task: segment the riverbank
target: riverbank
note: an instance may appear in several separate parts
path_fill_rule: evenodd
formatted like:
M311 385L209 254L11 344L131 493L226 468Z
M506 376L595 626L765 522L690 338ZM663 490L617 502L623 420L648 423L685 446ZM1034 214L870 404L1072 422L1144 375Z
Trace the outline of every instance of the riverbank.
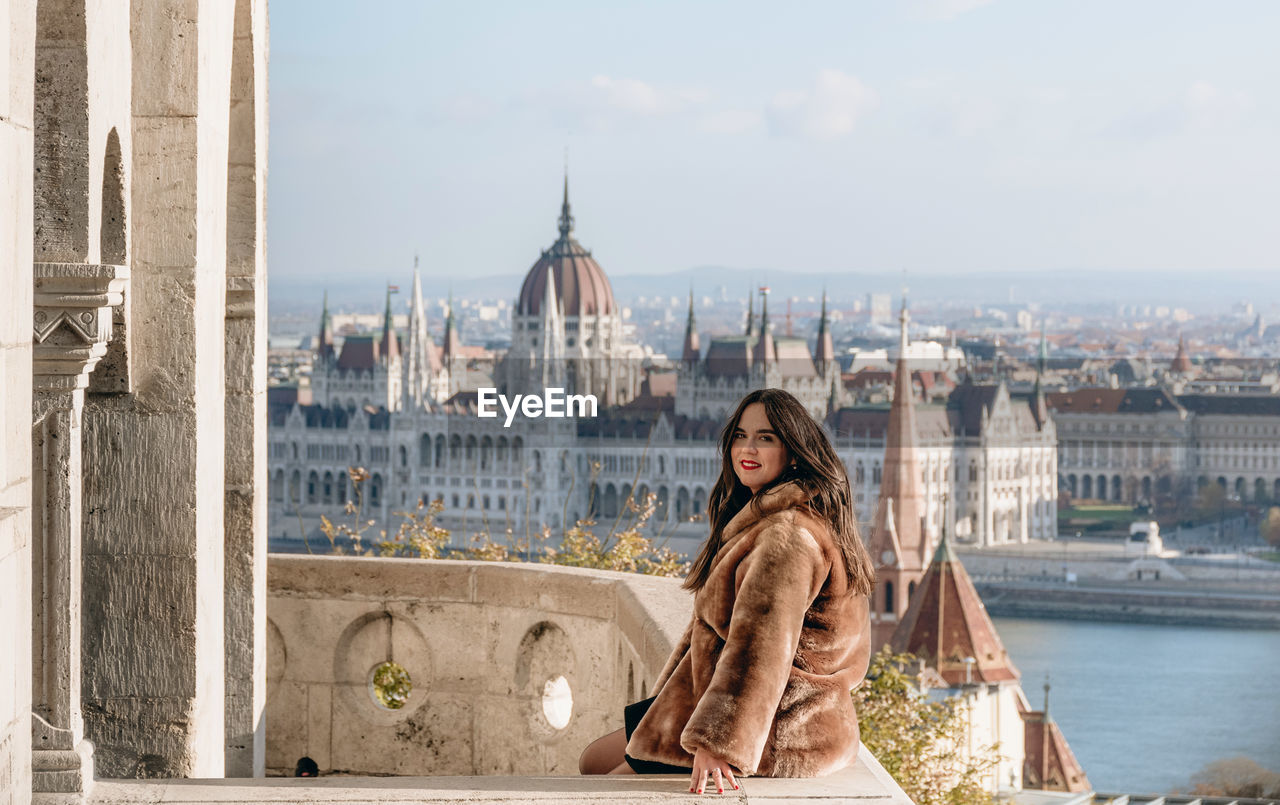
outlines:
M1125 555L1123 544L1098 540L1040 542L983 549L962 546L957 551L991 615L1012 617L1259 629L1280 629L1280 565L1242 552L1184 555L1175 550L1137 559Z

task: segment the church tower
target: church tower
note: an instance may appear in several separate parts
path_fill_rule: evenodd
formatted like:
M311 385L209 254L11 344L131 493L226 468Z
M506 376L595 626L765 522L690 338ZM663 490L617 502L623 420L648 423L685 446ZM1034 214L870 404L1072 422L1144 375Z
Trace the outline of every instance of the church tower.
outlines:
M878 648L889 641L908 607L912 594L923 575L928 555L929 541L923 522L924 510L920 464L917 455L912 376L907 356L909 315L904 297L900 318L900 345L894 380L894 394L888 422L880 493L868 546L872 561L876 565L877 587L872 603L872 632L873 648Z

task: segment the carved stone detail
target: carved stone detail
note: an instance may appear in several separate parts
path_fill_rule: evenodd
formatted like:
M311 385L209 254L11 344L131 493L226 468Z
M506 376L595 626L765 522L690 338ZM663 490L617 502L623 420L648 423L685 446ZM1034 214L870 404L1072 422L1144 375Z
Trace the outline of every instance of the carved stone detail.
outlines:
M107 352L113 337L115 316L113 309L123 306L130 276L129 267L122 266L64 263L35 263L34 268L33 362L33 387L34 391L83 389L87 387L90 373Z
M257 279L252 276L227 276L226 281L226 319L252 319L255 315L255 298L257 294Z

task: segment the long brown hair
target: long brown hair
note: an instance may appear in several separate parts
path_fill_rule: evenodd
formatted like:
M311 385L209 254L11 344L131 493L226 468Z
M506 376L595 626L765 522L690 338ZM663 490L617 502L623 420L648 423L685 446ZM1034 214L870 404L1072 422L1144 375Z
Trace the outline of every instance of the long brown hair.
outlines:
M759 516L759 494L782 483L793 481L813 495L807 504L815 515L829 524L835 542L842 554L851 590L858 594L870 594L874 581L874 568L858 531L847 472L823 430L793 395L781 389L768 388L752 391L742 398L720 435L719 446L722 457L721 473L708 499L707 514L713 530L692 565L683 587L697 592L707 583L712 561L722 544L724 528L744 505L751 505ZM746 407L757 402L764 406L767 419L795 463L753 496L749 488L740 482L734 469L731 454L734 435Z

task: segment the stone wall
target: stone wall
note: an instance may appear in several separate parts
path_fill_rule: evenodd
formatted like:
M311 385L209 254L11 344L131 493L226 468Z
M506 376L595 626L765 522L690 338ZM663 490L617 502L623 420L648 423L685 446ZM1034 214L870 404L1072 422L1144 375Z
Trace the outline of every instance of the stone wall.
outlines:
M579 754L590 741L622 725L622 705L645 697L688 621L692 601L678 580L546 565L400 559L271 555L269 562L267 764L270 773L290 774L302 755L315 759L323 773L421 775L519 775L576 774ZM388 659L406 668L413 688L403 708L390 710L376 702L369 685L373 669ZM543 706L549 683L563 676L573 699L568 723L557 730Z
M35 0L0 0L0 84L0 165L0 274L5 292L0 300L0 613L0 646L5 646L5 658L0 663L0 805L26 805L31 795L31 567L31 480L33 231L32 194Z

